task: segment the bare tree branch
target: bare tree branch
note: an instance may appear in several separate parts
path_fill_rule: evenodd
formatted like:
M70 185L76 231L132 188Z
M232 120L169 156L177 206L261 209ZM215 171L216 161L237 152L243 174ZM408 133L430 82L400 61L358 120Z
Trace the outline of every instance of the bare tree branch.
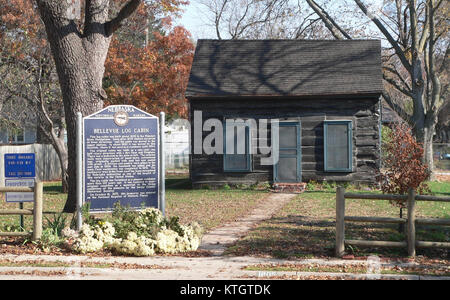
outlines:
M393 100L386 91L383 91L382 96L383 98L390 107L405 121L412 126L414 125L412 121L412 116L407 113L399 104L394 101Z
M352 39L334 20L330 17L328 13L313 0L306 0L309 5L323 21L325 25L336 39Z
M124 6L123 6L117 16L105 24L105 30L107 35L109 36L111 35L121 27L122 22L134 13L142 2L144 1L141 0L131 0Z
M401 86L393 79L389 77L385 74L383 74L383 79L390 84L397 90L407 96L410 97L412 96L411 91L408 90Z
M450 70L450 42L447 46L447 48L443 58L443 60L439 69L439 73Z
M392 68L388 66L383 66L383 70L384 69L395 75L401 81L408 91L410 94L412 90L412 89L408 83L404 78L404 76L403 76L398 72L397 67L396 69L394 65Z
M228 0L224 0L224 1L219 12L216 12L215 23L216 33L219 40L223 39L222 38L220 32L220 22L222 18L222 15L228 2Z
M398 43L392 36L389 32L377 17L370 15L370 14L366 6L359 0L354 0L355 2L366 16L368 16L383 34L387 39L391 45L394 49L397 55L405 68L410 72L412 67Z
M428 21L429 15L429 10L428 5L426 5L426 11L425 22L421 37L419 41L418 48L421 53L424 51L429 34L429 19Z
M437 111L436 106L440 100L441 90L441 84L438 75L436 71L435 62L435 55L434 51L435 43L435 26L434 22L435 16L434 18L435 12L435 0L428 0L427 3L429 16L428 17L429 21L429 25L430 37L428 43L429 43L428 50L428 54L429 71L431 79L433 84L431 94L432 92L429 108L429 112L433 112Z

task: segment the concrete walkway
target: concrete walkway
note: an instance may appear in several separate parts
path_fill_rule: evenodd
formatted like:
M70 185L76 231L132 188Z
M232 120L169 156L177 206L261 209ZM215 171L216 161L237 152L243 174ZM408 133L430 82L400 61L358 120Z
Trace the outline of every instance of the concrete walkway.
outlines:
M355 260L349 261L334 259L330 260L316 259L297 260L293 261L263 258L247 257L200 257L196 258L174 257L146 257L142 258L128 257L97 257L75 256L10 255L1 255L1 259L17 263L24 262L55 262L69 264L71 267L0 267L0 280L25 279L32 279L85 280L89 279L102 280L213 280L268 279L273 278L278 279L282 276L290 276L290 278L312 278L369 279L436 280L450 280L450 277L441 277L410 275L355 274L349 273L299 272L282 272L252 271L242 270L247 266L261 264L279 265L288 264L312 264L326 266L352 266L362 265L367 266L369 262L362 260ZM81 267L81 263L113 264L129 264L145 266L151 266L151 269L133 268L134 269ZM381 266L397 266L401 267L414 266L414 263L397 264L393 263L382 263Z
M199 249L209 251L216 256L222 255L228 245L233 243L243 236L258 223L264 220L270 219L274 214L293 198L296 194L282 194L272 193L264 201L264 202L257 207L248 215L237 221L228 223L223 226L213 230L203 236L201 245Z

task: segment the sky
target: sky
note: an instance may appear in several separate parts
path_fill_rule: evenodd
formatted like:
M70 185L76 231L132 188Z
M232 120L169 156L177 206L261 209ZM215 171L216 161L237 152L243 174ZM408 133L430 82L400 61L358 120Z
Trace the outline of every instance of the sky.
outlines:
M190 0L190 4L184 7L184 11L181 18L174 21L175 25L180 25L184 27L191 33L194 40L201 39L216 39L217 37L214 26L207 24L209 23L207 13L208 10L201 4L196 0ZM375 13L375 16L379 14L381 8L386 4L386 0L364 0L364 2L370 11ZM335 0L331 3L334 5L337 5L346 3L345 0ZM370 21L367 18L366 21Z
M208 26L208 19L204 12L205 8L201 8L201 4L192 1L189 5L184 8L184 12L181 19L176 20L175 24L184 26L187 30L191 33L194 40L201 39L213 39L217 37L212 26Z

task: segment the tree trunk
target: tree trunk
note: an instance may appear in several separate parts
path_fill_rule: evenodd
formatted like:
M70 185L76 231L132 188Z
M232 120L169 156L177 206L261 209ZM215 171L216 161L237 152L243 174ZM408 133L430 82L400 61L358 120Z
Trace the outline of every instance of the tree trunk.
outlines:
M68 152L65 146L64 139L64 131L62 131L62 133L55 142L54 140L53 146L57 152L60 163L61 169L61 173L62 189L63 193L68 193L69 189L68 172Z
M83 116L89 115L101 109L107 93L102 89L102 81L105 69L104 65L113 33L121 26L122 21L131 15L144 0L129 0L122 8L115 18L109 20L109 12L110 0L85 0L84 26L83 31L79 32L73 11L80 8L74 7L74 1L48 0L36 0L41 18L45 26L48 40L56 66L63 98L68 140L68 198L64 208L64 212L75 212L76 208L76 146L77 112L81 112Z
M56 65L63 98L67 128L68 144L68 164L67 169L68 179L68 197L63 212L75 212L76 208L76 130L77 126L76 113L80 112L85 116L100 110L103 106L103 101L106 97L106 93L102 88L102 81L104 73L104 66L111 38L106 33L104 25L108 17L108 9L103 8L109 6L109 0L97 0L88 12L86 18L89 23L82 34L78 30L74 20L65 17L71 2L43 0L38 2L41 17L45 25L48 39Z
M49 118L47 120L46 111L40 111L41 116L40 125L40 129L41 131L51 143L52 146L56 152L60 163L62 187L63 193L68 193L68 152L65 145L64 138L64 130L61 130L62 126L60 124L59 135L56 134L54 125Z
M430 173L431 177L433 175L434 167L434 162L433 143L435 130L437 119L436 117L432 116L429 117L427 116L424 128L423 142L424 154L424 162L428 165L428 169Z

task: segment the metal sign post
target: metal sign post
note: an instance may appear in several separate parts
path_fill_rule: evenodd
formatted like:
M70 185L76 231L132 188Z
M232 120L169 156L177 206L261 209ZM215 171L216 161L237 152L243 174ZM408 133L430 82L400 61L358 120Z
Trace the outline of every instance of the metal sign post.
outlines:
M164 217L165 215L165 205L166 207L165 198L165 151L164 147L165 139L165 113L161 111L160 116L160 152L159 156L160 160L160 209L163 215Z
M76 191L77 195L77 210L76 227L79 232L82 226L82 215L83 197L82 193L83 175L83 158L82 153L83 149L82 144L82 122L83 118L81 112L77 112L77 138L76 142L77 156L77 187Z

